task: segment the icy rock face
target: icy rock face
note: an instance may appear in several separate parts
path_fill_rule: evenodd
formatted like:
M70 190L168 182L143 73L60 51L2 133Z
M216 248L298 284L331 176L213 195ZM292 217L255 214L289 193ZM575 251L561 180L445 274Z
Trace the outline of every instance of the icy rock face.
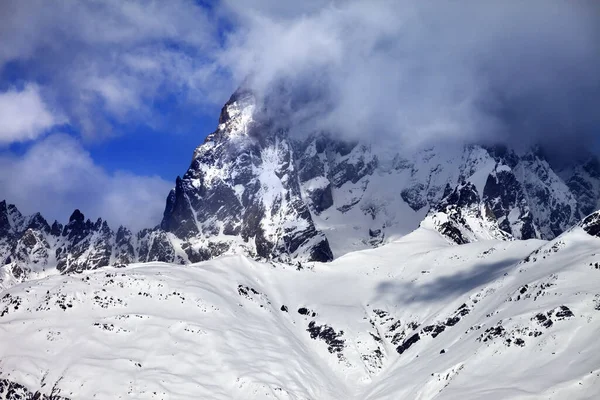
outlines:
M235 94L223 109L217 131L207 137L204 143L196 149L191 166L183 177L177 179L175 189L170 193L161 227L166 232L170 232L181 241L181 247L190 262L203 261L225 253L241 251L259 259L329 261L333 258L326 236L315 228L310 212L301 195L293 149L284 132L273 128L269 121L255 121L254 116L254 97L248 93L240 92Z
M52 391L49 395L39 392L40 391L33 392L23 385L17 383L5 378L0 379L0 398L10 400L23 400L27 399L36 400L69 400L68 398L59 395L60 391L56 386L56 385L52 387Z
M135 250L133 246L133 235L131 231L125 227L121 226L117 231L115 239L114 258L115 264L122 265L126 265L135 262L137 259Z
M579 225L587 233L592 236L600 237L600 211L597 211L584 219Z
M511 240L511 235L501 229L493 212L486 203L482 203L474 183L464 181L453 190L447 189L448 194L439 204L435 206L420 226L436 230L450 241L459 244L464 244L476 241L493 239L504 240Z
M47 265L50 254L51 248L48 242L48 238L51 229L39 213L29 217L24 217L14 205L2 201L0 204L0 261L2 265L7 264L11 264L12 274L19 279L24 277L30 268L41 267Z
M551 239L559 235L577 222L583 216L578 214L578 206L575 198L564 181L555 173L548 163L538 151L532 151L521 157L515 169L515 173L520 179L528 200L529 207L533 215L540 237L546 239Z
M444 208L454 205L452 215L456 218L470 215L471 222L479 227L466 228L479 232L469 240L479 240L483 238L552 239L579 221L585 214L581 210L590 208L590 196L600 196L600 176L586 174L586 182L594 188L593 194L577 194L566 181L556 173L538 149L519 154L505 147L461 146L433 147L409 152L404 149L354 143L341 143L325 135L316 135L296 145L299 173L303 196L312 213L316 226L325 232L336 256L358 249L375 246L408 233L420 225L426 216L442 212ZM470 183L471 200L463 205L464 195L445 198L452 192L461 193L465 183Z
M591 157L586 161L578 165L572 166L561 171L560 174L575 197L577 201L579 214L583 217L590 214L598 209L600 204L600 161L595 157Z
M498 219L499 226L506 232L511 234L518 239L530 239L539 236L534 223L533 216L530 210L525 192L522 186L515 175L512 169L506 164L498 164L488 177L483 195L484 200L489 206Z
M25 280L30 274L56 270L62 273L80 272L110 265L131 263L137 259L130 232L125 228L120 228L116 237L105 221L99 219L95 222L88 220L78 209L72 214L67 225L63 226L55 221L51 227L39 213L25 218L14 205L8 205L3 200L0 204L0 232L1 260L4 271L3 280L10 279L17 281Z
M185 259L181 255L176 253L174 242L169 234L159 229L145 229L138 233L137 238L137 261L142 262L159 261L176 263L181 264L185 263Z
M481 229L477 240L484 238L501 238L504 234L498 235L498 228L509 236L518 239L528 239L537 238L549 240L559 235L582 219L581 207L576 196L565 182L551 167L539 150L534 149L522 155L502 147L483 148L476 146L465 149L465 165L461 169L461 180L473 183L478 189L480 201L474 195L470 195L471 202L478 201L481 211L476 218ZM469 207L459 203L463 197L454 195L454 200L446 199L439 205L433 207L433 212L438 212L449 204L455 204L466 213ZM478 161L473 163L474 158Z
M75 210L68 223L64 228L59 240L60 244L56 251L57 265L57 269L63 273L76 272L87 270L109 265L111 260L112 250L114 235L108 226L106 222L99 219L93 224L89 219L86 221L84 216L79 210Z

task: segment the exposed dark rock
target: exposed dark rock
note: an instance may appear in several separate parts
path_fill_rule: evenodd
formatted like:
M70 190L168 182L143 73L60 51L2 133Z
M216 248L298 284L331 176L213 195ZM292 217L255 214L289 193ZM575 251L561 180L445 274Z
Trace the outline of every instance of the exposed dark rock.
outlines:
M326 184L328 185L322 188L317 188L312 190L308 193L310 204L317 214L319 214L329 208L334 204L333 199L332 188L330 184Z
M367 159L362 156L360 156L359 160L352 162L345 160L334 166L330 173L333 185L336 187L340 187L347 182L355 183L366 176L372 174L377 165L376 159Z
M434 338L436 337L446 329L446 326L439 324L437 325L430 325L423 328L422 331L423 333L430 334Z
M60 391L55 385L51 390L50 394L47 394L36 391L35 392L20 384L5 378L0 380L0 398L8 400L69 400L68 398L60 395Z
M455 243L460 245L469 243L470 242L463 234L460 229L450 222L445 222L439 226L439 231L442 235L447 237Z
M0 236L8 236L11 232L12 229L9 218L7 205L6 201L1 201L0 204Z
M556 309L555 317L560 320L574 317L574 315L570 309L566 306L563 305Z
M401 345L396 348L397 352L401 355L413 345L419 341L421 336L417 333L416 333L404 341Z
M501 321L495 326L491 327L485 330L477 339L478 341L487 342L492 340L496 338L500 338L504 336L506 332L505 328L501 325Z
M51 228L48 224L46 220L42 217L40 213L36 213L31 217L27 226L26 229L30 229L35 231L39 231L46 234L50 234L51 232Z
M137 258L135 252L133 242L133 235L131 231L125 227L121 226L116 233L114 250L115 264L123 265L129 264L135 262Z
M159 261L180 263L184 261L175 255L175 250L165 232L160 230L143 230L137 234L139 246L139 253L138 258L139 262Z
M59 223L57 222L59 221L54 221L51 228L51 235L56 237L60 235L63 229L63 225Z
M316 317L317 313L313 311L306 308L306 307L302 307L298 309L298 313L302 315L313 317L313 318Z
M442 200L436 207L438 209L444 209L450 206L454 206L460 208L465 208L479 205L480 199L477 190L473 184L469 182L464 182L460 184L446 196Z
M79 210L75 210L70 219L69 223L64 227L62 235L66 241L65 250L57 255L57 269L63 273L78 272L102 267L110 265L113 246L113 233L106 222L99 219L93 224L89 219L86 222L84 216Z
M600 198L600 194L595 183L600 179L600 160L595 157L590 157L587 161L580 165L575 165L572 169L572 174L566 180L567 185L577 200L579 218L582 218L596 211Z
M401 198L415 211L417 211L428 205L427 199L422 195L425 189L425 185L421 184L417 184L409 188L403 189L401 192Z
M542 313L539 313L531 319L534 320L541 325L546 328L550 328L553 324L553 322L550 318L550 317Z
M534 225L533 217L530 211L524 191L512 170L508 168L499 168L489 175L483 193L483 201L487 204L491 204L491 209L499 223L501 229L519 239L530 239L536 237L536 229ZM519 231L513 230L513 226L518 226L510 223L508 216L514 208L518 210L521 223Z
M446 329L454 326L465 316L469 314L471 310L469 308L465 302L453 313L453 316L449 317L443 322L442 322L424 327L421 331L422 334L429 334L434 338L445 331Z
M256 289L246 286L244 286L240 284L239 286L238 284L238 293L241 295L248 297L252 294L256 295L260 294Z
M345 332L341 331L337 332L331 327L326 325L316 325L315 321L311 321L308 326L307 332L308 331L312 339L319 339L324 341L328 346L328 351L333 354L334 353L338 353L339 358L345 346L345 341L341 338Z
M592 236L600 237L600 212L595 212L584 219L580 224L580 225L584 230L587 233Z

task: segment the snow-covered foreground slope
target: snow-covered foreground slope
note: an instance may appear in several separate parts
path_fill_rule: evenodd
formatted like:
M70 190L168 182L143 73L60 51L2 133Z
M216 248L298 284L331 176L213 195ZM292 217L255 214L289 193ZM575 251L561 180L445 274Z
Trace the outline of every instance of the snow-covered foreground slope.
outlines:
M553 241L482 241L459 246L451 245L437 233L422 228L396 242L374 249L348 254L328 264L312 263L290 266L259 263L240 256L230 256L188 266L151 263L89 271L76 275L56 275L22 283L0 293L0 398L18 399L15 393L53 393L69 399L453 399L594 399L600 395L600 288L597 283L600 276L600 240L577 228Z

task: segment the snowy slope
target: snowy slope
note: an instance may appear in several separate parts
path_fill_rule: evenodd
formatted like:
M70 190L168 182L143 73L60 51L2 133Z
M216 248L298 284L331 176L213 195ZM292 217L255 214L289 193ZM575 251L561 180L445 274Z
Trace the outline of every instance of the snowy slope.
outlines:
M0 311L0 398L12 398L5 393L8 387L77 399L182 399L199 398L222 399L481 399L565 399L593 399L600 393L600 344L596 337L600 327L600 294L595 277L600 275L600 239L590 234L597 234L598 215L551 242L484 240L456 247L434 231L422 228L398 240L375 249L350 253L330 263L275 264L255 262L243 256L228 256L188 266L158 263L136 264L123 268L110 267L75 275L56 275L22 283L2 292Z

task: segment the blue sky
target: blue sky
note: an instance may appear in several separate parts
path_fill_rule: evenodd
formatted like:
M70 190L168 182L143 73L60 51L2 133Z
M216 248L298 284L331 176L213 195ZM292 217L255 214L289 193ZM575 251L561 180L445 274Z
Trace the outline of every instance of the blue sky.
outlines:
M596 1L566 2L559 0L484 2L467 0L455 6L412 0L306 0L298 3L275 0L101 0L69 0L54 2L43 0L3 0L0 7L0 195L27 213L41 211L48 219L65 221L75 207L91 218L104 217L113 227L124 224L136 229L159 224L166 197L177 175L185 173L194 149L216 128L221 106L243 81L258 97L291 114L296 131L328 130L344 139L394 140L411 147L441 140L532 145L540 142L564 160L598 144L600 97L600 7Z
M15 204L26 213L40 211L49 219L65 221L76 206L92 218L104 217L114 226L123 223L137 229L158 223L167 194L177 175L182 175L189 165L193 151L216 126L221 106L236 87L236 76L216 65L215 58L236 15L221 2L178 0L167 2L143 1L68 1L54 4L44 1L10 1L0 4L0 34L4 48L0 50L0 141L0 163L4 171L0 176L0 196Z
M178 175L182 175L189 166L194 148L200 144L207 134L213 131L217 126L220 107L215 105L196 115L180 116L177 121L170 124L171 128L155 129L142 123L131 126L114 126L118 131L113 137L84 144L85 148L97 164L101 165L109 173L125 170L140 175L156 175L168 181L174 181ZM16 155L23 155L36 144L35 140L22 143L14 143L4 147L2 151L8 151ZM47 130L45 135L51 135L55 133L66 133L77 139L81 134L75 127L65 124ZM165 113L169 111L168 105L160 107L153 107L152 112L159 113Z

